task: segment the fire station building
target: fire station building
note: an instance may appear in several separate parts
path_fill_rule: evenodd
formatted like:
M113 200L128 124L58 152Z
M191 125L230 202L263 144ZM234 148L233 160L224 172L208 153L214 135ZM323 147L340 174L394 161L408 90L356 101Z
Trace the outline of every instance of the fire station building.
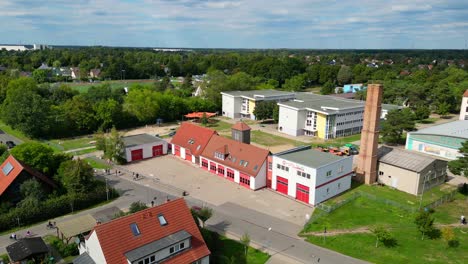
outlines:
M320 203L349 189L351 185L351 178L353 174L352 167L352 156L346 157L342 157L327 153L311 149L309 145L281 152L276 154L271 157L271 164L268 169L268 174L271 175L271 188L280 193L293 197L297 200L313 205Z

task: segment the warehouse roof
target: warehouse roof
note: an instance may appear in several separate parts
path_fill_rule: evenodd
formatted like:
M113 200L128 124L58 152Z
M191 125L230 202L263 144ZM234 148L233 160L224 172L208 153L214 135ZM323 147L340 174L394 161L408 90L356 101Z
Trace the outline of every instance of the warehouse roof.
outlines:
M331 163L348 158L346 157L342 157L325 152L322 152L314 149L306 148L298 148L290 151L286 151L279 153L275 155L283 159L312 168L318 168Z
M426 128L414 132L410 132L410 134L419 134L436 135L454 137L468 139L468 121L464 120L459 120L452 122L446 123L439 125Z
M140 134L136 135L126 136L122 138L125 147L131 147L140 145L145 144L159 142L164 140L158 137L153 136L148 134Z
M416 172L419 172L423 170L432 163L438 159L430 157L430 156L407 150L400 149L387 147L381 147L378 151L378 158L379 162L381 162L401 168Z

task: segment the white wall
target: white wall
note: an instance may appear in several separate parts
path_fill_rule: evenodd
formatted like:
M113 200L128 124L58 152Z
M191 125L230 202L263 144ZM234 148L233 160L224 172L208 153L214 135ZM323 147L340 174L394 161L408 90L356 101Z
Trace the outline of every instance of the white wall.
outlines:
M256 190L262 188L266 186L267 165L267 161L265 159L265 161L262 165L256 177L251 176L250 179L250 188Z
M207 256L201 259L201 264L209 264L209 256Z
M280 105L279 106L279 112L278 131L292 136L297 136L301 134L299 127L299 110L294 109ZM305 120L305 115L304 117L301 124L302 127Z
M231 118L238 118L240 115L241 105L242 101L240 97L236 97L229 95L222 94L222 115Z
M139 149L143 149L143 159L150 158L154 155L153 154L152 147L154 146L163 145L163 154L167 154L168 147L167 146L167 142L163 140L158 142L144 144L135 146L129 147L125 149L125 156L128 162L132 162L131 155L131 151Z
M315 190L315 199L314 204L318 204L347 190L351 187L352 167L352 163L353 157L349 156L330 164L317 168L317 181L316 186L324 185ZM326 177L327 171L332 171L331 176ZM334 180L347 174L349 175L337 180Z
M14 50L15 51L21 51L30 50L28 49L23 45L0 45L0 50L5 49L8 51Z
M97 263L101 263L104 264L108 263L106 261L99 242L96 232L93 231L92 233L86 241L85 239L87 253L88 253L91 258Z
M459 120L468 120L468 110L467 112L468 104L468 97L464 97L463 96L462 101L460 112Z

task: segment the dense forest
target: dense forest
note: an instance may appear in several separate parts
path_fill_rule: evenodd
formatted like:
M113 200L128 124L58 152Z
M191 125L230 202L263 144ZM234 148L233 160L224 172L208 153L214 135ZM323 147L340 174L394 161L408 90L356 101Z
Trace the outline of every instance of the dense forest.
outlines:
M87 48L60 48L45 50L19 52L0 50L0 90L1 120L33 137L58 137L89 133L114 126L118 128L130 127L143 124L154 124L158 117L165 121L180 120L183 115L191 111L219 111L221 106L220 91L263 89L280 89L292 91L309 91L314 88L325 94L334 93L335 87L350 83L366 83L376 80L384 84L384 102L408 106L416 115L423 117L434 111L442 115L459 111L460 98L468 86L468 51L434 50L279 50L196 50L181 52L163 52L144 49L91 47ZM39 68L43 63L53 67L78 67L85 80L89 71L96 68L101 70L100 80L120 80L125 73L125 79L154 79L149 85L134 85L128 94L121 89L113 89L107 84L93 87L84 93L78 93L64 81ZM191 75L207 74L199 85L204 89L201 97L192 97L193 88ZM185 76L184 84L175 87L170 81L169 76ZM20 77L23 72L33 73L28 78Z

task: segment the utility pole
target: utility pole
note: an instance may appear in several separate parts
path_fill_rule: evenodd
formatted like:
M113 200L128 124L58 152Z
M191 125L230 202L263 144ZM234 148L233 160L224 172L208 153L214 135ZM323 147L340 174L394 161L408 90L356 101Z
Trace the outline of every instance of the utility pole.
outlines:
M108 184L108 180L109 179L105 178L106 188L106 192L107 202L109 199L109 193Z

